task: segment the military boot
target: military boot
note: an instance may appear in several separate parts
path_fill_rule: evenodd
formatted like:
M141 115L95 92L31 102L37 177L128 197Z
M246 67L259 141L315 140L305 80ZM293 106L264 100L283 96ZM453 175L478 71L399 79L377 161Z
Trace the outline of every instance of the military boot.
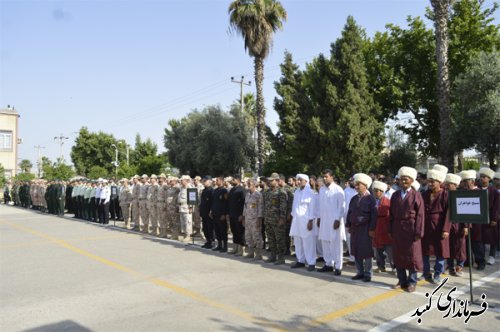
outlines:
M255 248L255 257L252 259L257 260L262 260L262 249L260 248Z
M232 250L227 253L229 254L237 254L239 245L238 244L234 244L233 248Z
M237 256L243 256L244 252L244 246L242 245L238 245L238 250L236 254L234 255Z
M274 265L280 265L285 263L284 255L279 254L277 259L274 263Z
M166 229L164 228L160 228L160 230L159 237L161 238L165 238L166 236Z
M254 248L248 247L247 252L247 254L243 257L248 258L254 258Z
M267 263L272 263L276 262L276 256L275 254L271 254L266 260Z
M214 251L221 251L223 249L222 244L222 242L221 241L217 241L217 246L211 250Z
M228 244L227 241L223 241L223 246L221 250L219 251L223 252L227 252L228 248Z

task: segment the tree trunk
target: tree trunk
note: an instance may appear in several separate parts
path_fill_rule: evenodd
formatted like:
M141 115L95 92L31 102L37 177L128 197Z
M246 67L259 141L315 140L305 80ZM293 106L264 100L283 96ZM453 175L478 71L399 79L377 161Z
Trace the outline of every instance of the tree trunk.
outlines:
M258 175L261 176L262 174L262 170L265 157L264 153L265 139L265 112L263 90L264 68L263 58L255 55L254 62L255 77L256 89L256 104L257 126L257 145L258 167Z
M437 90L439 109L440 142L439 151L439 161L453 171L453 152L450 145L450 140L449 136L451 125L450 98L450 88L448 62L448 17L451 0L430 0L432 6L434 10L434 15L436 46L436 54L438 69Z

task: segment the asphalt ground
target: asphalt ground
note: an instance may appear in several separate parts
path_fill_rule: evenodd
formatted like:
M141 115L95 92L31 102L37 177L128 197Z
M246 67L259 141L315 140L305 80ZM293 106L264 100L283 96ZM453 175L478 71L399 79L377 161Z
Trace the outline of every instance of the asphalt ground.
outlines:
M461 277L451 277L434 296L426 297L426 293L432 293L437 286L421 281L414 294L390 288L398 281L394 275L387 273L375 273L371 283L351 280L356 268L346 265L341 276L289 268L294 258L288 257L286 265L277 266L202 249L202 239L197 239L194 244L185 244L125 230L122 222L115 225L101 225L78 221L67 216L63 218L0 204L0 331L302 331L416 331L429 330L452 331L490 331L498 329L500 318L500 259L483 271L473 270L474 289L473 294L479 304L469 304L466 315L457 300L454 313L463 317L442 318L452 307L447 305L446 296L451 295L459 300L470 300L468 273ZM421 308L421 324L411 315ZM437 309L438 296L443 293L440 304L446 308ZM424 310L429 303L431 310Z

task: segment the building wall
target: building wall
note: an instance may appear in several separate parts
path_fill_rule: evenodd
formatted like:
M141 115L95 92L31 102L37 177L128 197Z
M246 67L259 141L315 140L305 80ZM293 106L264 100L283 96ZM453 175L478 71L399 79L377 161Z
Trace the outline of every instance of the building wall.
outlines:
M0 145L0 163L4 167L6 176L8 177L12 177L16 175L17 168L18 130L18 122L19 114L12 109L2 109L0 112L0 135L3 137L0 137L0 143L5 143L6 134L11 134L10 148L6 150L3 144Z

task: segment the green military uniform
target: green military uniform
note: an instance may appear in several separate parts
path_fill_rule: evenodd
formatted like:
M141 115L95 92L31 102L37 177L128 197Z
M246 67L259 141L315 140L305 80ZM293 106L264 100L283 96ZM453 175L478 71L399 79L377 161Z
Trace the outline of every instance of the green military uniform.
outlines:
M271 256L269 257L268 262L284 263L284 257L286 250L286 223L287 201L286 192L278 186L274 187L264 193L264 220L266 227L266 234L271 252ZM272 180L278 180L279 178L278 174L273 173L269 179Z

